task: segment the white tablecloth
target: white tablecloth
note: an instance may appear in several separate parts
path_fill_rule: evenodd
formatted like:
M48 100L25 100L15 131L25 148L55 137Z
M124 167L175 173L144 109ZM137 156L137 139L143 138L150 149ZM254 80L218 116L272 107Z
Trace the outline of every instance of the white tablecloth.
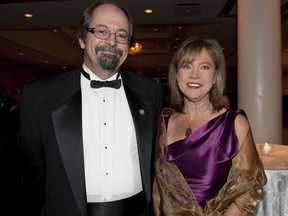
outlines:
M286 170L265 170L266 175L268 180L267 184L264 186L263 191L263 197L261 201L258 206L257 210L254 215L255 216L288 216L288 171Z
M257 147L261 160L262 160L267 178L267 183L263 189L263 197L259 204L254 216L288 216L288 146L283 145L279 145L273 144L273 152L269 155L264 155L260 148L262 146L258 144Z

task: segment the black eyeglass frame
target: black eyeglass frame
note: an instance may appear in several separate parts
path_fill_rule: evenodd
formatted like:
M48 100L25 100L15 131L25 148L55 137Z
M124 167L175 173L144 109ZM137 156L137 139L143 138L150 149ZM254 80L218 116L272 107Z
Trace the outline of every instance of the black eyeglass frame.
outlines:
M118 41L117 36L120 32L116 32L112 33L109 29L105 29L105 30L108 34L107 35L103 37L95 34L96 33L96 29L98 29L101 27L97 27L93 28L86 28L87 31L91 33L97 38L101 39L106 40L110 38L111 34L115 34L115 39L118 43L123 44L130 44L131 40L131 36L130 36L128 32L127 34L127 41L125 43L121 41ZM127 32L122 32L125 33Z

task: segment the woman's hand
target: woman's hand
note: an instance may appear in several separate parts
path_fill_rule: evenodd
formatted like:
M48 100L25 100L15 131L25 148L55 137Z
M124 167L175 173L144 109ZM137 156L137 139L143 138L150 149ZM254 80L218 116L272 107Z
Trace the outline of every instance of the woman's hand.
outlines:
M247 216L250 214L241 212L239 208L233 203L231 204L230 205L227 210L224 214L223 216Z

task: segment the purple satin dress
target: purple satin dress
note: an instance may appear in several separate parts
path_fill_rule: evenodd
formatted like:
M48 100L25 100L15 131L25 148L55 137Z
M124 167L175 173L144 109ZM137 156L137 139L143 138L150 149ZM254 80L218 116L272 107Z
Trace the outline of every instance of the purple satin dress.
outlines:
M236 135L234 122L236 117L239 113L246 116L243 110L229 110L206 123L196 130L191 133L187 138L174 142L168 146L168 151L167 160L174 163L181 172L189 185L197 201L202 208L204 208L207 200L215 197L226 182L232 163L232 159L238 154L239 150L238 140ZM170 116L165 116L167 125Z

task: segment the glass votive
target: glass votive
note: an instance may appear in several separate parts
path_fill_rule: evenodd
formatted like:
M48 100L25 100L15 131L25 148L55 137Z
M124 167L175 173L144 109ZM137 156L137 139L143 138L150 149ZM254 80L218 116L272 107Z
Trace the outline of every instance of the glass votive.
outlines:
M263 143L260 147L261 152L265 155L270 155L273 151L273 145L266 143L263 145Z

